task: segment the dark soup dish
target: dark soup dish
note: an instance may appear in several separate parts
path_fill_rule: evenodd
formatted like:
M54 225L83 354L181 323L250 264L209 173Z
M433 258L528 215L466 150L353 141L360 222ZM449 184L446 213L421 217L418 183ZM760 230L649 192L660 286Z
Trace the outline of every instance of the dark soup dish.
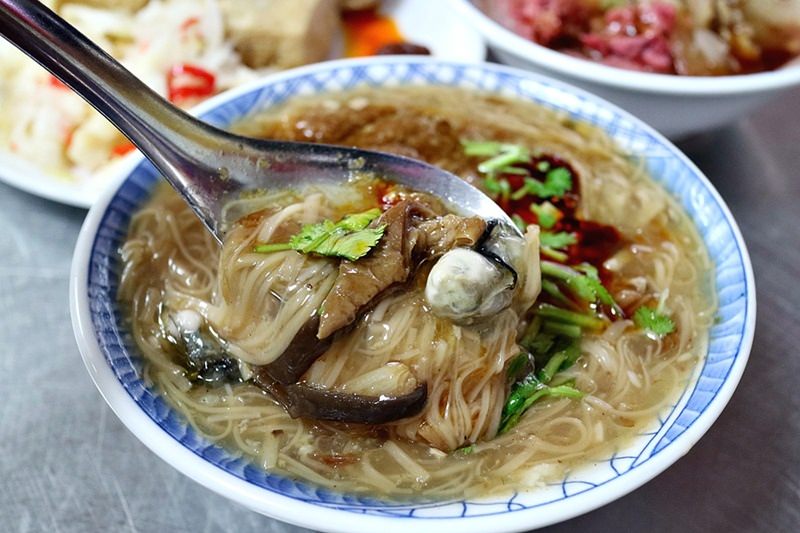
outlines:
M800 54L800 0L479 0L479 4L487 15L517 34L541 45L572 55L627 69L658 73L697 76L747 74L779 68Z
M368 89L297 100L239 124L238 130L249 135L360 146L417 157L450 170L491 194L512 216L518 229L475 216L467 217L435 197L402 188L377 176L357 176L340 187L311 187L254 193L229 204L234 219L221 249L176 194L164 187L134 216L122 253L124 268L118 297L126 304L133 333L145 359L144 375L201 434L247 456L263 468L347 492L367 492L389 498L475 496L510 487L520 490L551 480L615 447L655 422L665 407L675 400L705 353L715 309L710 261L697 233L682 209L600 130L536 105L460 89L420 88Z

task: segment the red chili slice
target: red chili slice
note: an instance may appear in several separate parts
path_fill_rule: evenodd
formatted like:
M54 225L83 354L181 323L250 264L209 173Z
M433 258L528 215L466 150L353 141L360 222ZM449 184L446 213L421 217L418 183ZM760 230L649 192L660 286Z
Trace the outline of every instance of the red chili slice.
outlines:
M51 74L49 77L49 85L55 88L64 90L68 90L69 88L60 80Z
M135 146L129 141L125 141L117 145L112 148L112 155L119 157L123 156L134 150L135 150Z
M214 74L200 67L189 64L177 64L171 68L167 74L167 83L168 97L170 101L177 104L189 100L201 99L213 95L216 89L216 78Z

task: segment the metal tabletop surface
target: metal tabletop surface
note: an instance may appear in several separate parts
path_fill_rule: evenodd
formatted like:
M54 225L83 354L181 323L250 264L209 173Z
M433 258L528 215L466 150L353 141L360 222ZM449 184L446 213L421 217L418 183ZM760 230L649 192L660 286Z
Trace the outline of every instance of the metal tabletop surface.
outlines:
M114 532L207 531L264 533L302 530L255 514L192 482L155 456L122 426L98 394L83 366L72 333L68 308L68 279L72 252L85 212L46 201L0 184L0 321L0 531ZM682 146L718 187L739 223L750 250L757 282L758 318L753 352L739 388L716 424L684 458L645 486L605 507L549 529L554 532L631 530L657 532L800 531L800 352L800 171L800 90L786 94L754 116L718 132L700 137Z

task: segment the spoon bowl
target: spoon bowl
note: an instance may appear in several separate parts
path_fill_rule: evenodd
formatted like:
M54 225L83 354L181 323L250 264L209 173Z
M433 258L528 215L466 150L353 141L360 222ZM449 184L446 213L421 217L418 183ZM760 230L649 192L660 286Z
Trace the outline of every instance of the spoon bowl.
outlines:
M501 220L516 228L506 213L482 192L452 174L417 160L379 152L319 144L262 140L235 135L198 120L166 101L80 32L37 0L0 0L0 34L70 87L118 128L148 159L189 204L210 232L221 242L227 221L222 219L223 205L247 191L269 189L286 189L314 183L336 184L349 180L356 174L369 174L439 197L463 214Z

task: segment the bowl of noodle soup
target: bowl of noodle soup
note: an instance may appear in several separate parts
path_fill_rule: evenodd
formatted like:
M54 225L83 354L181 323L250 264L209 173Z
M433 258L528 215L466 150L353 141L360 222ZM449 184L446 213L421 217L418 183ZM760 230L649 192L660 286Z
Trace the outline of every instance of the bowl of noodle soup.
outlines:
M326 531L437 530L450 525L464 531L518 531L544 526L584 513L624 495L654 477L687 452L716 419L734 391L746 363L755 324L754 282L746 247L728 208L701 172L671 144L643 123L597 97L544 77L496 65L468 65L427 59L398 57L329 62L275 75L212 99L196 110L199 116L216 125L255 135L368 145L427 159L483 186L458 140L471 139L537 143L534 172L567 168L580 187L579 216L616 227L623 240L602 266L626 279L624 284L610 284L620 314L595 332L583 336L571 367L563 363L549 385L536 384L554 395L516 418L507 416L510 367L520 353L515 338L529 328L527 311L556 264L544 257L540 265L514 263L516 290L502 309L476 325L459 326L430 313L418 283L383 298L325 345L297 384L292 377L268 395L257 386L260 366L276 361L264 354L292 342L280 338L306 306L324 322L331 307L300 291L338 283L332 264L291 250L257 256L250 247L254 232L267 244L291 217L296 227L373 208L376 188L385 200L385 182L354 182L345 192L302 188L241 199L248 217L237 217L221 252L145 160L137 159L89 212L75 251L70 290L73 326L84 361L101 394L124 424L157 455L201 484L253 510L298 525ZM227 338L218 340L241 363L177 367L164 340L199 320L207 320ZM303 284L269 285L283 303L296 296L297 308L267 329L254 329L248 317L265 315L259 282L272 276L269 264L304 273ZM393 191L402 200L385 206L379 222L395 207L416 201L417 224L459 215L456 206L437 206L412 191ZM672 315L671 335L651 335L630 320L636 306L661 309L666 305ZM334 418L306 396L326 385L337 388L339 405L356 405L357 418ZM382 408L397 415L385 420L359 403L388 381L399 391ZM520 248L539 246L539 230L531 223ZM571 328L545 321L544 327L568 336ZM228 276L239 265L260 277ZM579 395L558 397L553 390L580 391ZM194 379L223 380L196 388ZM535 308L543 315L551 307L538 301ZM590 267L577 267L588 284ZM441 367L458 377L443 381ZM163 310L182 309L164 320ZM472 362L492 371L473 372ZM359 401L341 402L347 392ZM428 152L432 137L442 141ZM588 231L581 219L576 234ZM419 404L422 387L428 403Z

